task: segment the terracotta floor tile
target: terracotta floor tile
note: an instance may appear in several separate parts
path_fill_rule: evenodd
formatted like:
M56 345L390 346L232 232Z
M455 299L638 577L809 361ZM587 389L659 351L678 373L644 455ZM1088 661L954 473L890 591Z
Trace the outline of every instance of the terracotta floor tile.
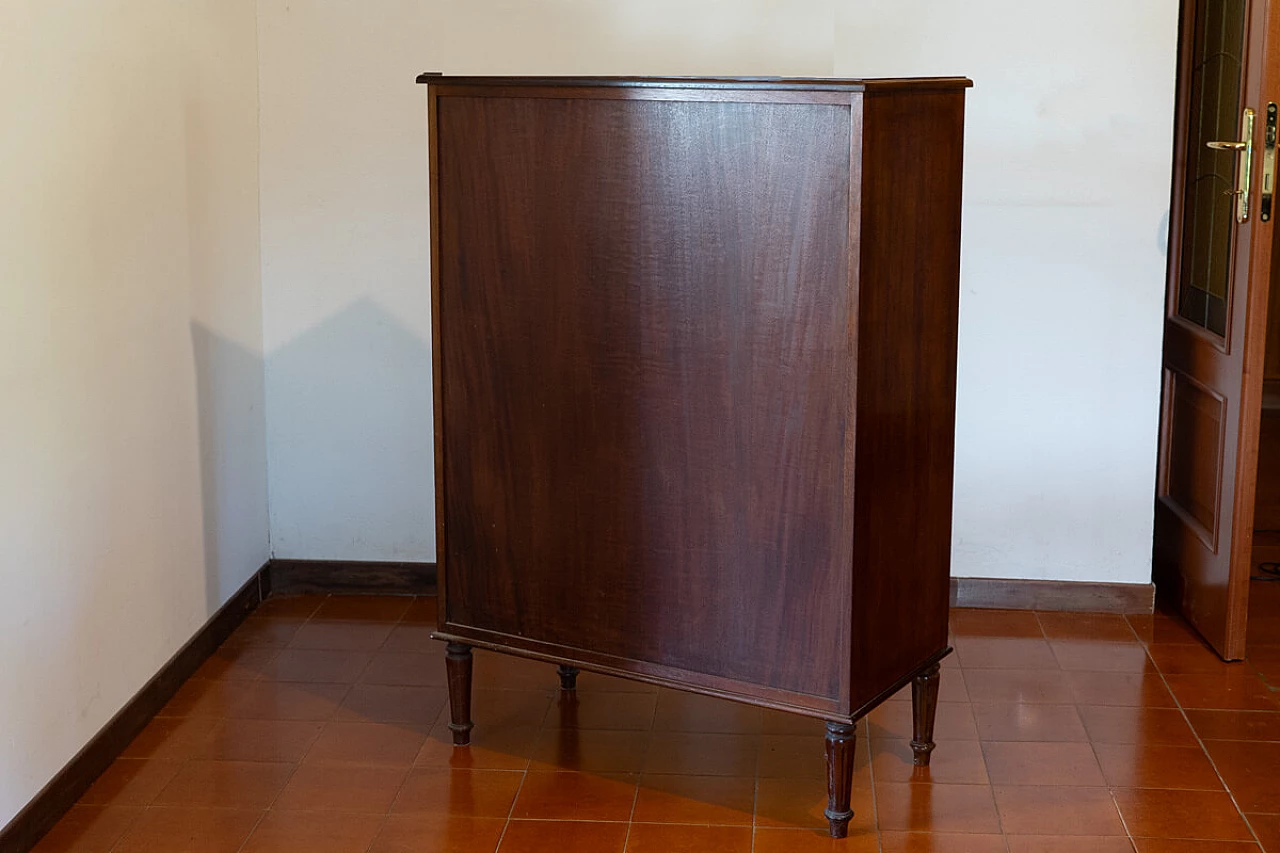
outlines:
M151 758L165 760L181 761L200 755L222 721L217 718L193 717L155 717L121 753L122 758Z
M757 781L756 800L756 826L761 827L773 827L797 829L827 829L829 824L823 812L828 803L825 779L805 780L762 779ZM870 785L854 785L851 797L851 809L855 812L849 826L850 836L868 833L874 834L876 827L876 810L874 796Z
M333 595L324 600L312 616L317 620L337 620L387 622L395 623L401 619L409 610L415 598L407 596L348 595Z
M142 813L143 807L75 805L63 816L53 828L33 849L31 853L107 853L131 826Z
M414 764L419 767L451 767L469 769L524 770L529 766L531 756L541 732L537 727L527 726L520 727L478 726L472 731L471 744L465 747L454 747L451 733L445 724L438 724L430 733Z
M496 850L506 824L506 819L478 818L421 814L394 814L387 817L369 853L492 853Z
M500 853L622 853L629 825L623 823L545 821L510 821L499 848Z
M197 757L208 759L280 762L298 762L302 759L323 730L325 723L314 721L257 720L225 720L220 722L197 752Z
M1280 853L1280 814L1248 814L1246 817L1256 836L1268 853Z
M1167 675L1172 674L1217 673L1228 666L1215 652L1204 645L1156 645L1149 648L1148 653L1159 670Z
M1134 840L1137 853L1260 853L1261 849L1256 843L1247 841L1238 842L1139 838Z
M570 772L528 772L525 777L511 813L513 819L559 820L629 821L637 794L637 776L633 774L613 774Z
M962 703L969 702L971 698L966 686L968 671L963 671L957 668L948 668L944 666L939 681L939 702L949 702ZM910 703L912 699L912 687L908 684L892 696L886 701ZM1009 670L991 670L995 672L1004 672Z
M1228 793L1220 792L1137 789L1116 789L1113 795L1130 833L1135 837L1203 839L1208 840L1250 840L1252 836Z
M1050 645L1059 668L1070 671L1094 671L1140 673L1154 670L1155 666L1148 656L1147 649L1140 644L1123 642L1116 643L1094 640L1075 639L1051 641Z
M290 618L304 620L311 617L325 600L327 595L283 595L273 594L270 598L260 603L251 616L260 617Z
M304 623L307 617L286 616L280 617L263 614L260 607L258 611L246 618L222 647L255 647L284 648Z
M1106 784L1092 746L1086 743L1036 742L987 742L982 745L992 785L1019 786L1037 785L1094 787Z
M1133 844L1127 837L1087 836L1007 836L1009 853L1133 853Z
M384 816L333 812L269 811L254 831L240 853L363 853L370 845L381 827Z
M1245 666L1237 665L1216 673L1184 674L1166 676L1170 688L1182 706L1187 709L1253 710L1280 711L1280 704L1275 695L1254 672Z
M298 721L325 721L332 718L351 686L344 684L326 684L280 683L263 681L246 684L240 687L236 700L227 714L233 719L290 720Z
M180 807L152 807L143 813L113 849L114 853L237 853L265 813L261 811Z
M913 714L911 704L902 702L884 702L867 716L870 725L869 736L873 739L890 739L895 740L910 739L913 735ZM977 740L978 734L971 705L966 702L940 702L937 707L934 736L937 743L963 740ZM822 725L817 723L818 734L822 735Z
M763 716L762 709L745 704L677 690L661 689L657 697L656 710L652 726L654 730L661 731L757 734L762 731ZM822 726L820 721L812 720L813 725L820 730Z
M1280 712L1268 711L1244 711L1191 709L1186 712L1192 726L1203 740L1227 740L1280 741Z
M1136 788L1163 788L1193 790L1224 790L1221 779L1202 749L1198 747L1112 744L1096 744L1095 750L1108 784L1115 787Z
M1130 615L1126 617L1140 641L1146 644L1203 645L1203 640L1191 627L1181 620L1170 617L1163 613L1141 615Z
M1154 707L1176 707L1159 673L1086 672L1074 671L1065 673L1065 681L1077 704L1088 705L1137 706Z
M413 652L431 654L440 652L444 644L440 641L432 639L431 635L435 629L434 624L409 622L405 621L393 627L382 648L388 651L394 651Z
M1092 613L1042 612L1036 614L1045 636L1051 640L1081 640L1129 643L1136 643L1140 641L1124 615L1114 614Z
M348 692L335 716L337 720L391 723L409 723L430 728L448 703L447 688L438 687L411 687L387 685L357 684Z
M914 782L952 784L988 784L989 780L981 745L974 741L941 742L931 755L929 767L914 766L913 753L907 740L897 741L877 741L872 750L873 756L871 773L876 782Z
M755 772L760 739L749 735L663 732L656 732L652 736L643 765L645 773L662 774L716 775L739 776L750 775Z
M1042 638L1044 634L1035 613L1029 611L1011 610L989 610L956 608L951 611L950 620L952 632L958 640L963 637L1013 637Z
M172 716L225 717L240 700L243 693L248 687L256 682L245 683L221 679L192 678L183 684L171 699L160 711L158 716Z
M1066 674L1056 670L1014 669L971 669L965 671L964 677L970 700L975 703L1068 704L1075 700L1065 678Z
M1280 812L1280 742L1206 741L1205 747L1241 810L1248 812Z
M291 682L352 684L357 680L370 662L371 656L369 652L325 649L297 649L289 648L281 651L271 662L264 675L264 679L279 682Z
M1181 711L1175 708L1158 708L1080 705L1077 709L1090 740L1096 743L1113 743L1179 746L1195 746L1197 742Z
M981 739L990 741L1087 742L1088 737L1074 705L1059 705L1012 703L975 703L972 708L977 734ZM943 739L938 735L937 739L940 743Z
M294 649L359 651L371 652L382 647L391 633L394 625L390 623L328 621L313 619L303 625L291 639L287 647Z
M549 690L540 691L518 690L477 690L472 693L472 718L477 727L507 727L542 726L546 720L555 694ZM444 721L448 720L447 703L441 714Z
M822 720L800 714L772 709L760 708L761 726L760 731L764 734L791 734L804 735L812 733L816 729L821 733L826 729ZM859 736L864 736L865 718L858 722Z
M334 721L327 723L324 730L306 755L305 763L348 763L408 767L414 763L426 739L426 727L411 724L346 722Z
M633 820L641 822L703 824L752 825L756 779L749 777L659 775L643 775L640 780Z
M1002 835L883 832L881 836L881 853L1004 853L1008 848Z
M374 654L360 679L361 683L402 686L424 686L443 687L447 685L444 656L443 652L435 653L425 653L382 650ZM475 687L483 687L477 678Z
M177 775L156 797L155 803L161 805L261 810L269 807L292 775L296 765L288 763L195 760L186 763Z
M219 679L233 681L252 681L261 678L269 665L279 653L279 649L271 647L245 646L228 646L224 645L212 654L199 668L193 677L214 680Z
M754 838L754 853L878 853L880 848L875 830L850 830L849 837L842 839L831 839L825 828L821 830L812 830L788 828L757 828Z
M1010 637L958 637L955 644L956 654L963 668L973 668L1057 669L1057 663L1048 643L1041 637L1026 638Z
M153 802L158 794L168 785L184 766L183 762L169 761L154 759L131 759L121 758L114 761L80 799L80 803L88 805L145 806Z
M408 768L365 766L361 765L303 764L297 770L277 799L273 808L287 810L303 810L346 811L368 813L383 813L389 810L408 774Z
M474 670L473 677L475 687L482 689L507 690L557 690L560 684L556 665L543 661L539 661L501 653L476 650L474 656Z
M1000 786L993 790L1005 834L1013 835L1104 836L1125 836L1125 828L1109 790L1104 788L1035 786Z
M460 770L433 768L420 769L412 771L401 788L392 809L392 813L428 813L440 815L507 818L525 774L517 771L481 770Z
M694 826L671 824L656 824L636 823L631 825L625 850L629 853L752 853L753 832L750 827L716 826Z
M756 770L757 775L762 778L806 778L823 777L826 766L824 737L816 733L806 735L772 735L759 737ZM861 744L855 743L855 757L860 751L864 766L868 754L865 742Z
M412 601L401 619L401 624L425 624L433 626L437 623L437 597L433 596L416 596Z
M575 691L559 691L544 719L543 726L549 728L570 728L608 730L627 730L648 731L653 724L657 696L642 694L592 693L579 694Z
M985 785L965 785L882 783L877 780L875 788L878 823L882 830L951 833L999 833L1000 823L992 796L992 789Z
M547 729L542 731L531 757L530 769L542 771L571 770L609 772L640 772L645 762L645 754L648 738L648 733L563 729Z

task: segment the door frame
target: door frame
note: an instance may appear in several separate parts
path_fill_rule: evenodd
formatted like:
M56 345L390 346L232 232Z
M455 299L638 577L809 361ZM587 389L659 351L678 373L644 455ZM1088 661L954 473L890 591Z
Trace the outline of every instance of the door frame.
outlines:
M1230 519L1219 519L1220 534L1227 534L1230 549L1225 644L1218 650L1226 661L1244 658L1247 630L1249 579L1252 572L1253 527L1261 417L1273 227L1280 214L1280 194L1276 194L1277 209L1271 223L1260 222L1260 204L1254 203L1243 321L1243 370L1241 386L1228 403L1239 407L1236 433L1224 428L1223 450L1235 447L1235 477ZM1175 297L1182 261L1185 176L1190 140L1191 66L1193 62L1196 0L1180 0L1180 11L1166 292L1165 322L1181 322ZM1280 100L1280 0L1249 0L1242 106L1252 106L1258 113L1254 156L1255 198L1261 197L1266 103ZM1162 390L1157 501L1163 488L1171 427L1169 389L1166 381ZM1159 595L1182 605L1181 575L1177 572L1161 572L1157 561L1155 575ZM1228 305L1228 324L1235 323L1235 302ZM1224 504L1221 486L1226 470L1220 470L1218 501ZM1233 331L1228 325L1227 347Z

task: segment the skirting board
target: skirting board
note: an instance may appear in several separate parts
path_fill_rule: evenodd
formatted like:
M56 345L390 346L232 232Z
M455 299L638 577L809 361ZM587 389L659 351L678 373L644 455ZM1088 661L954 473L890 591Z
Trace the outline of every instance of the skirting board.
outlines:
M265 566L250 578L115 716L50 781L0 832L0 853L26 853L35 846L173 696L178 689L210 656L260 603L265 595L261 585Z
M951 582L951 606L964 608L1029 610L1133 614L1149 614L1154 610L1155 584L1132 584L975 578L953 578Z
M178 689L269 595L313 593L427 595L435 592L436 567L434 563L395 563L332 561L271 560L257 571L161 669L0 832L0 853L28 853L122 752Z

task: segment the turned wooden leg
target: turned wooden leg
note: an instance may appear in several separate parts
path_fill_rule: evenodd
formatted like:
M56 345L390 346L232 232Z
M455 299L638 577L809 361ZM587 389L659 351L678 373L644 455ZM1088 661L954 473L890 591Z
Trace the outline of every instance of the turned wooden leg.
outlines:
M451 716L449 727L452 732L454 745L469 745L473 726L471 718L471 691L473 664L472 647L466 644L449 642L446 647L446 665Z
M576 689L576 680L579 673L579 669L564 665L560 665L557 670L560 680L562 690L571 691Z
M935 747L933 737L939 689L940 665L936 663L915 678L912 685L913 711L913 737L910 745L914 754L913 761L916 766L929 766L931 753Z
M855 725L827 721L826 726L826 756L828 783L828 805L824 812L829 822L830 835L834 838L843 838L847 836L849 822L853 815L850 805L855 749Z

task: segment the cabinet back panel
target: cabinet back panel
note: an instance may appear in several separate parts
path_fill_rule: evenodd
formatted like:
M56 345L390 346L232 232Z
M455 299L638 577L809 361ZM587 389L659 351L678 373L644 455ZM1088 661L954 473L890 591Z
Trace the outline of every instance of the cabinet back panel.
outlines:
M851 115L849 105L565 98L448 97L437 98L434 148L438 222L437 345L446 622L828 698L847 692L851 608L854 318L848 279Z

